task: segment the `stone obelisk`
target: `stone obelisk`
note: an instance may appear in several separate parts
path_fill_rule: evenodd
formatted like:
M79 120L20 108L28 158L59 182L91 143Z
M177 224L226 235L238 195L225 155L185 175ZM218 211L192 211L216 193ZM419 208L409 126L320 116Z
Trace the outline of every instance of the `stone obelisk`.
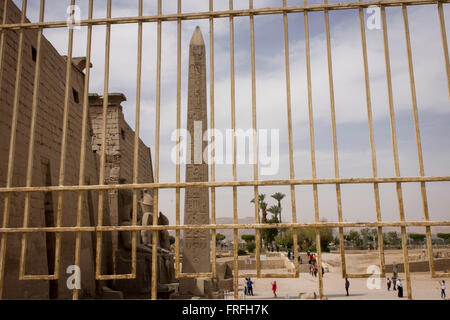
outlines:
M203 157L203 152L207 146L207 141L203 141L203 136L207 129L206 68L205 45L200 29L197 25L190 42L189 60L188 100L187 121L187 129L190 135L191 139L187 141L186 178L186 182L191 182L208 181L208 165ZM210 249L210 230L185 230L183 238L183 250L182 273L198 273L211 272ZM189 187L185 189L184 220L184 224L209 224L209 191L207 187Z

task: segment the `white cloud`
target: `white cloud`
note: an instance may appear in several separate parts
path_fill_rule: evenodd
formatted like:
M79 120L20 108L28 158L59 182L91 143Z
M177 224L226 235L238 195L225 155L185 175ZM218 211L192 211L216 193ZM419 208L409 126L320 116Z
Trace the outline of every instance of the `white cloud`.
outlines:
M332 57L338 134L367 124L366 101L358 13L352 10L353 15L342 16L334 12L330 12ZM418 6L408 8L418 103L420 115L449 116L448 93L436 6ZM286 93L284 67L284 48L278 46L277 38L267 37L265 41L257 43L257 128L280 128L281 147L279 176L266 178L287 178L289 174L287 133ZM292 110L295 177L311 177L305 54L303 34L303 14L289 16ZM311 31L312 97L316 135L318 173L320 177L333 177L327 61L324 31L315 26ZM162 23L162 55L160 169L161 181L175 181L175 165L170 162L170 150L174 144L169 137L176 125L177 31L176 22ZM379 173L392 174L392 152L389 139L380 139L385 124L388 128L389 115L382 34L381 30L366 30L372 105L376 127L376 142ZM110 90L124 92L129 100L123 104L126 118L133 125L136 87L137 25L112 26L111 45ZM411 99L401 10L388 8L389 43L395 113L398 118L411 111ZM141 134L147 145L154 149L156 73L156 24L144 24L141 117ZM223 130L231 127L230 96L228 19L215 20L215 111L216 127ZM236 19L236 31L242 30L240 40L236 42L236 126L245 130L251 127L251 86L247 18ZM351 141L342 141L343 134L337 137L342 175L371 176L370 153L368 135L365 143L352 144L352 149L345 148ZM209 72L209 24L207 20L182 22L182 58L181 125L186 126L188 45L194 27L200 24L207 48L207 68ZM94 27L91 92L103 93L105 26ZM348 217L360 217L362 208L373 208L373 195L370 186L351 189L351 203L344 206ZM307 217L311 216L312 195L309 187L297 187L297 210ZM67 51L67 29L48 29L45 34L62 55ZM335 213L335 194L332 186L320 195L321 212L331 220ZM253 216L252 204L241 199L252 198L253 188L246 188L239 192L240 216ZM413 172L417 169L415 148L401 152L402 170ZM448 147L442 150L438 159L429 162L436 173L448 171ZM230 216L231 192L223 191L224 195L217 198L218 215ZM174 192L164 191L161 197L161 209L174 218ZM75 33L74 55L85 56L86 28ZM208 11L208 1L183 1L183 12ZM256 31L264 36L282 18L278 16L257 25L262 29ZM216 168L216 180L228 180L232 178L230 165ZM135 15L135 9L113 4L113 16ZM238 166L238 179L253 179L252 166ZM396 218L397 203L387 201L384 210L386 217ZM437 217L444 217L444 207L438 197L433 197L433 209ZM49 18L63 16L64 4L47 9ZM176 0L164 1L164 13L176 12ZM281 5L281 1L255 1L255 7L266 7L270 5ZM145 1L145 14L154 14L156 1ZM310 15L310 25L317 26L314 19L324 19L322 14ZM284 202L285 215L290 216L289 195ZM227 10L223 3L216 0L214 4L216 10ZM408 208L415 216L422 208L414 205ZM368 132L354 131L355 139ZM241 8L242 2L235 1L235 8ZM276 192L275 188L266 188L268 193ZM446 185L441 185L439 192L446 189ZM289 1L288 5L295 5L296 1ZM281 188L288 195L289 188Z

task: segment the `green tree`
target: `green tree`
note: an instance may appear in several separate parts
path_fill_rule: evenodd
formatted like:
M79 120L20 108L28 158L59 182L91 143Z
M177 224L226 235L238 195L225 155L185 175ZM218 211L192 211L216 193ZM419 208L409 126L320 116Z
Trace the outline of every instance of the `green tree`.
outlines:
M275 237L275 241L278 245L283 246L287 248L292 249L293 247L293 234L292 230L287 230L287 231L280 234Z
M274 215L272 216L278 219L277 220L278 221L279 221L278 218L278 214L279 215L281 211L280 207L276 205L272 205L269 209L266 210Z
M246 249L248 253L249 251L249 253L254 251L256 247L256 245L254 241L251 241L246 243Z
M360 232L364 248L365 247L371 247L375 246L375 242L377 238L377 229L363 228Z
M437 237L438 237L444 240L445 244L446 243L450 241L450 233L437 233Z
M259 210L261 210L261 222L263 223L267 223L267 202L265 202L265 194L259 194L258 196L258 200ZM261 240L264 244L264 246L266 249L268 245L267 240L267 231L266 233L264 229L261 232ZM255 201L255 199L253 199L249 202L254 203Z
M390 231L392 232L384 233L383 234L383 240L384 244L389 245L397 245L401 243L398 233L394 231Z
M267 220L267 202L265 202L265 199L266 195L264 194L259 194L258 197L258 201L259 209L261 210L262 220L261 218L262 223L265 223ZM249 202L254 203L255 201L255 199L253 199Z
M376 229L371 229L371 235L373 239L374 249L378 248L378 230Z
M241 239L247 242L247 243L253 241L255 241L255 235L251 234L243 234L242 236L241 234Z
M359 247L363 245L363 241L358 231L356 230L350 230L350 231L346 237L344 238L347 240L353 243L353 245L357 246Z
M309 249L315 241L315 230L312 228L307 227L305 228L301 228L297 230L297 235L299 244L303 250L309 250Z
M411 233L407 235L409 236L408 237L414 241L416 243L423 243L426 236L425 234L421 234Z
M266 246L267 246L273 242L278 234L278 230L275 228L269 228L267 229L263 229L261 232L262 236L265 240ZM266 222L270 224L274 224L278 223L278 220L275 216L273 217Z
M330 252L329 245L333 240L333 229L330 227L326 227L324 228L320 228L319 235L320 233L321 250L324 252Z
M281 215L281 201L286 195L280 192L277 192L273 194L270 196L276 200L277 200L279 209L278 215L279 213L279 220L280 224L282 222Z
M226 237L226 236L220 233L217 233L216 236L216 245L220 244Z

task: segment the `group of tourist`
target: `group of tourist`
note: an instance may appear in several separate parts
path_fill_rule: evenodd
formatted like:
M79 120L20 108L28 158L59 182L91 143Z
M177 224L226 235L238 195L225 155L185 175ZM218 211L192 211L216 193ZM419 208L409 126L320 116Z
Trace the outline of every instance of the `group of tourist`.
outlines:
M387 278L387 288L389 292L392 284L393 284L393 291L397 291L398 293L398 297L403 297L403 285L400 279L394 280L396 279L390 280L392 279ZM346 296L349 296L349 291L350 283L347 277L345 279L345 284ZM444 294L445 296L445 291Z
M287 256L289 260L293 260L295 258L294 253L289 250L288 251ZM301 264L302 264L302 259L300 254L298 254L298 263Z
M253 297L253 280L252 282L251 278L245 278L245 284L244 291L245 295L252 295Z
M399 298L403 297L403 285L400 279L394 280L396 279L393 279L387 278L387 290L390 291L391 286L393 287L393 291L397 291L398 292L397 294ZM446 285L445 280L441 280L443 281L439 282L441 293L441 298L444 299L446 298L446 294L445 289L446 291Z
M307 254L309 267L309 271L312 276L317 277L318 272L319 270L317 264L317 258L316 254L310 253L308 250ZM325 272L323 267L321 267L322 276L323 276Z
M393 289L393 291L397 291L398 293L398 297L403 297L403 285L401 281L401 279L394 279L387 278L387 288L389 292L392 285Z
M397 294L399 298L403 297L403 285L400 279L394 280L396 279L390 279L388 276L387 280L386 285L387 283L387 290L390 291L391 286L393 287L393 291L397 291L398 292ZM439 282L440 286L441 294L441 298L444 299L446 298L446 292L445 294L446 287L445 280L441 280L443 281Z

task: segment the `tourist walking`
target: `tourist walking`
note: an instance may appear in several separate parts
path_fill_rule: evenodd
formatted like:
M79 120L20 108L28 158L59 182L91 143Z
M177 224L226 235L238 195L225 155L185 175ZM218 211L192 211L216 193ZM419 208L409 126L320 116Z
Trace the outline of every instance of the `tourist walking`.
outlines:
M400 279L398 279L396 284L398 291L398 297L401 298L403 297L403 285Z
M276 290L277 290L277 286L276 281L273 281L272 286L272 290L275 298L277 297Z
M317 267L314 267L314 276L317 277L318 269Z
M247 291L248 295L252 295L253 297L253 286L252 288L253 283L251 279L252 278L248 278L247 283Z
M388 279L387 277L387 288L389 292L390 290L390 289L392 282L389 277Z
M349 296L349 289L350 283L348 279L349 278L345 278L345 285L346 295Z
M244 283L244 294L247 295L248 295L248 278L245 278Z
M288 255L287 255L289 260L291 260L291 253L292 252L288 251Z
M441 298L445 299L446 297L446 292L445 294L446 287L445 280L442 280L440 290L441 288Z

